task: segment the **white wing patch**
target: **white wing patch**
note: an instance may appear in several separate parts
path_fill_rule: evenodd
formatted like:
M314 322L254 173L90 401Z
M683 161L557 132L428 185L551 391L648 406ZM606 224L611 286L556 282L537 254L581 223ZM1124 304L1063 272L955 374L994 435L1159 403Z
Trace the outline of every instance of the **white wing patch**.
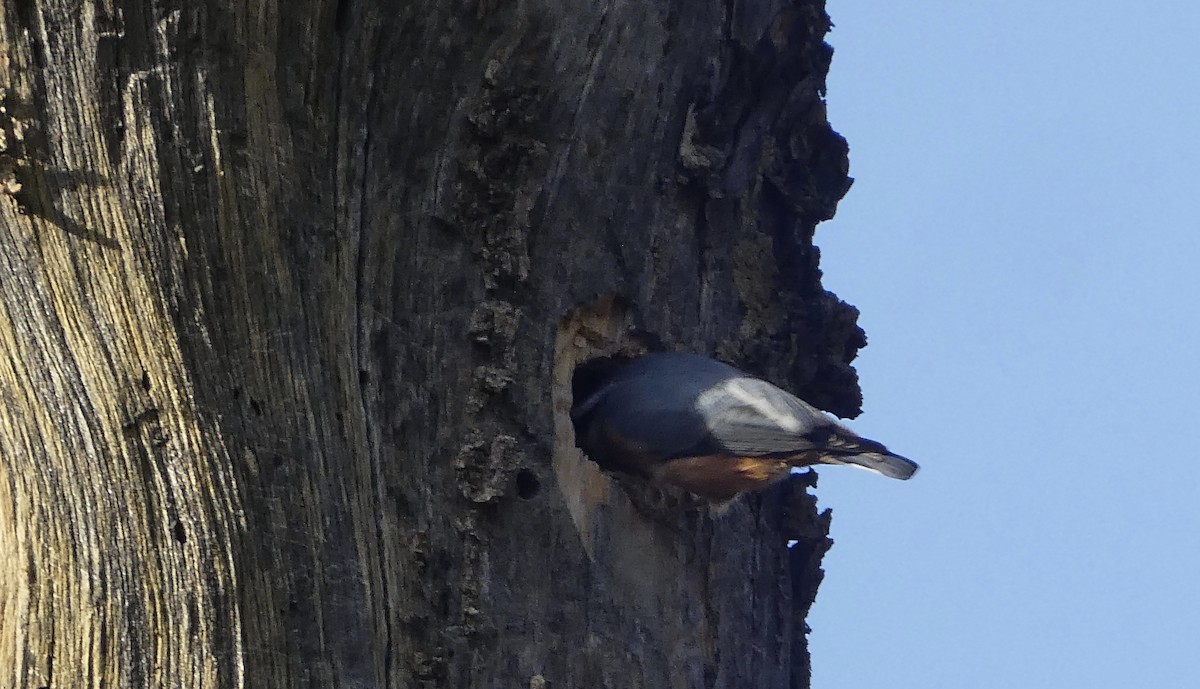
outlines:
M795 433L801 431L802 423L790 409L772 404L771 400L765 399L746 384L746 379L733 378L705 391L698 397L695 405L697 409L703 409L709 406L714 399L726 396L732 397L745 404L771 423L785 431Z

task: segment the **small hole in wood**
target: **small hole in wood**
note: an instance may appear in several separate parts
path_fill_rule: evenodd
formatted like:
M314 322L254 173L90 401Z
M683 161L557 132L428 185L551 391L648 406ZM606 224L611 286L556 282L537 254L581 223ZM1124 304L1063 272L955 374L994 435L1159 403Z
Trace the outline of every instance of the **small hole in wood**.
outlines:
M540 481L535 473L531 470L524 468L519 470L516 476L517 493L520 498L527 500L536 496L540 491L541 486Z

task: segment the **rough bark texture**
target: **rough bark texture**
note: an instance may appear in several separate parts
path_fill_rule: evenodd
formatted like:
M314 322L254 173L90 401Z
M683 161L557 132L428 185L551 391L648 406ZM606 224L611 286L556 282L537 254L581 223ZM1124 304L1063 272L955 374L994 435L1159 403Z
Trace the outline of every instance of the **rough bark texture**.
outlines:
M827 529L799 477L716 516L687 496L604 474L575 451L567 414L573 365L589 357L656 347L714 354L798 391L811 402L845 416L860 405L851 360L864 341L853 310L822 289L811 233L847 189L845 144L828 126L821 98L830 51L823 41L828 25L821 0L661 2L431 1L8 0L0 4L0 560L0 685L18 687L808 687L804 617L818 585Z

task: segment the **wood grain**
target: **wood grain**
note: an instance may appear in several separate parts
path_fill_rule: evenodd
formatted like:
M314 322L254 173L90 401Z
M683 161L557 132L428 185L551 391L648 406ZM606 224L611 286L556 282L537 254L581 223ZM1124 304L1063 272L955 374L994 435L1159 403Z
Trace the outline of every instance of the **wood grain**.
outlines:
M850 361L865 342L852 309L822 289L811 233L848 188L845 144L824 119L827 20L821 2L485 2L12 0L0 4L0 559L0 686L29 687L808 687L804 617L817 587L828 525L798 479L739 504L717 519L684 496L580 465L564 480L569 428L556 415L565 376L580 356L629 344L715 354L790 387L839 415L856 414L860 398ZM613 329L564 360L561 334L573 315L606 297L625 305Z

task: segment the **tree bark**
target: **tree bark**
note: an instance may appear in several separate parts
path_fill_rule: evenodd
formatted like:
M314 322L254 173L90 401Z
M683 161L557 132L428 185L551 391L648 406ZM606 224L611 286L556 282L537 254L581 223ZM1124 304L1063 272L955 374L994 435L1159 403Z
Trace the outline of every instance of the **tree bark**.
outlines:
M808 687L804 617L815 593L829 525L798 477L717 515L688 495L602 472L575 450L568 414L574 365L595 356L665 348L711 354L765 376L842 416L856 415L860 401L851 361L864 342L854 310L822 289L812 234L848 188L845 142L828 127L822 99L830 52L822 0L719 2L478 2L10 0L0 4L0 561L0 684L15 687Z

